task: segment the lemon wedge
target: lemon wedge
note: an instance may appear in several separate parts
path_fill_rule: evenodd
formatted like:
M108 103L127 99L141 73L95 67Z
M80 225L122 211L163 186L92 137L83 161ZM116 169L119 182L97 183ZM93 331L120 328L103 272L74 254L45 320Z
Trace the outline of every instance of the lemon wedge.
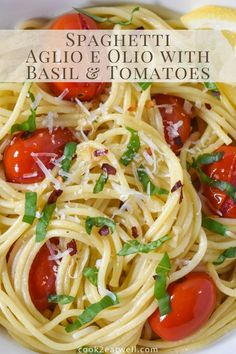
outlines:
M194 10L188 13L181 17L181 20L185 26L190 29L200 29L198 28L207 29L225 30L227 31L236 32L236 9L229 8L217 6L205 6Z
M218 6L204 6L190 12L186 14L181 17L181 21L187 29L210 29L221 30L224 35L232 46L234 49L236 46L236 9L229 8ZM221 92L226 95L233 105L236 106L236 85L225 84L223 83L217 84L217 85Z

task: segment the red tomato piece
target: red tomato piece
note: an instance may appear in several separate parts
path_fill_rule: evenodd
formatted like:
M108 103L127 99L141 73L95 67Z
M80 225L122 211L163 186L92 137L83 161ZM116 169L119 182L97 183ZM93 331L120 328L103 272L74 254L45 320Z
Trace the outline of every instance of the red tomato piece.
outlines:
M52 158L59 158L63 153L64 147L67 142L76 141L76 138L70 130L66 128L64 129L58 128L53 130L51 134L47 129L37 129L34 133L30 134L24 132L16 134L11 141L9 145L4 151L3 162L6 179L10 182L23 184L39 182L45 178L43 171L41 170L32 154L33 153L39 154L38 158L45 165L47 169L52 169L54 166L52 162Z
M104 87L103 83L96 82L92 83L74 82L52 82L47 84L53 93L58 97L64 90L69 89L68 93L65 95L64 99L69 100L76 98L80 99L82 101L89 101L99 95L103 91ZM54 21L51 26L51 29L56 30L81 30L98 29L97 25L95 21L89 17L83 14L77 13L69 13L61 16Z
M158 94L154 96L156 102L159 107L160 112L163 121L165 138L167 142L175 153L179 153L183 145L189 137L191 130L191 118L193 118L193 114L192 109L189 113L184 110L184 99L176 96L162 94Z
M203 167L204 172L210 177L217 180L228 182L236 187L236 146L221 146L217 151L219 152L221 151L225 153L220 161L219 161ZM225 193L216 188L213 188L205 184L204 183L202 190L203 195L207 198L207 203L210 208L214 214L218 214L224 217L231 218L236 218L236 205L232 199Z
M56 266L56 262L53 260L49 260L50 252L46 244L44 244L40 249L35 258L31 266L29 274L29 292L33 303L37 309L41 312L51 307L48 301L48 296L56 293L56 289L55 285L56 277L54 269L54 266ZM50 241L54 243L58 243L58 239L56 238Z
M164 316L160 317L159 308L149 317L149 322L153 331L164 340L170 341L174 341L182 339L192 334L205 324L216 307L216 288L212 278L205 273L201 272L192 272L184 277L184 278L171 284L167 290L170 295L171 301L171 307L172 309L170 313Z

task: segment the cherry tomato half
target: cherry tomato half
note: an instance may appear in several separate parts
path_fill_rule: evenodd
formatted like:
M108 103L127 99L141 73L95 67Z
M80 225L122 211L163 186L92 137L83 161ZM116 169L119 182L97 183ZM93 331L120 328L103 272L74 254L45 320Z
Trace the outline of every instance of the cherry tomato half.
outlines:
M52 82L47 84L52 92L58 97L65 89L69 90L64 99L69 100L76 98L80 99L82 101L88 101L94 98L100 94L104 88L104 84L97 82L91 83L69 82ZM51 25L51 29L56 30L81 30L98 29L97 25L95 21L89 17L83 14L77 13L68 13L57 18Z
M231 183L236 187L236 146L222 146L216 151L220 152L221 150L224 154L221 160L206 166L203 169L206 174L210 177L215 179ZM223 192L216 188L213 188L205 184L203 187L203 194L207 199L208 206L209 206L213 213L217 214L217 213L224 217L232 218L236 218L236 205L232 199Z
M49 260L50 252L46 244L44 244L39 251L36 256L31 266L29 274L29 290L32 301L36 308L41 312L51 307L51 305L48 301L48 296L56 293L56 288L55 284L56 280L55 268L57 265L54 260ZM71 240L67 245L67 249L70 249L70 255L72 256L77 253L77 249L75 241ZM49 241L55 245L59 244L59 238L53 238Z
M205 324L216 307L216 288L214 282L206 273L200 272L192 272L183 278L171 284L167 290L171 298L171 307L172 309L170 313L164 316L160 317L159 308L150 316L149 321L151 327L154 332L163 339L169 341L174 341L182 339L192 334Z
M54 166L52 162L53 154L56 159L63 154L64 146L68 142L77 140L70 130L66 128L65 129L57 128L59 129L53 129L51 135L48 129L37 129L34 133L30 134L24 132L16 134L11 141L9 145L4 151L3 160L4 169L6 178L9 182L25 184L38 182L44 179L45 175L31 154L33 153L37 153L39 158L46 167L48 169L52 169Z
M160 112L163 121L165 138L167 142L171 147L172 150L176 153L180 152L181 148L188 138L190 134L191 130L191 118L193 118L193 112L186 112L184 109L184 99L176 96L162 94L158 94L154 96L156 102L159 107Z
M44 244L39 251L36 256L31 266L29 274L29 291L32 301L35 306L39 311L43 311L50 307L48 300L48 295L56 293L56 289L55 285L56 277L54 269L54 266L56 266L56 262L53 260L49 260L50 252L46 244ZM57 239L55 237L55 241L51 240L53 242L57 243Z

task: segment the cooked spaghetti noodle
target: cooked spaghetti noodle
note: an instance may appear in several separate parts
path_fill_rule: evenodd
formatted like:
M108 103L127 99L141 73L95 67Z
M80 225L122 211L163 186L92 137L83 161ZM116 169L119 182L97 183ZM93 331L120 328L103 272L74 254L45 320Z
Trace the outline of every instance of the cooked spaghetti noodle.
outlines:
M218 100L200 84L152 84L145 92L136 84L125 84L115 83L95 100L79 104L56 98L37 85L0 83L0 123L1 155L9 143L11 126L23 122L30 115L30 104L29 91L39 98L36 121L37 128L68 127L75 131L80 142L77 146L76 154L66 180L61 185L63 192L58 198L55 211L50 221L46 237L41 243L35 242L36 221L31 225L21 221L25 211L25 192L36 191L40 212L54 189L60 167L60 160L41 182L29 184L7 183L2 172L0 182L0 250L1 258L0 323L16 341L36 352L49 353L75 353L76 349L83 347L121 348L138 347L157 348L162 353L177 353L202 347L236 327L236 283L235 260L229 259L217 267L211 263L225 250L236 245L236 220L227 218L215 218L230 229L226 238L221 237L215 233L202 228L201 223L203 205L194 187L186 167L193 159L204 153L211 153L224 144L231 144L236 138L235 108L223 91ZM205 270L213 279L219 291L216 310L205 325L194 334L177 342L164 341L155 337L146 321L159 306L153 294L155 268L166 251L169 255L172 267L168 283L176 281L194 270ZM158 93L178 96L191 103L199 120L205 122L206 127L203 133L193 132L184 145L179 156L175 155L165 141L162 120L158 106L151 104L153 96ZM56 306L41 313L35 307L30 296L28 282L31 264L44 243L56 253L56 294L68 294L76 299L72 303ZM103 310L90 322L80 329L67 333L64 328L91 304L96 303L111 292L119 296L119 304ZM167 234L170 239L151 253L137 253L122 257L118 254L125 242L134 239L132 232L135 228L136 240L145 243L155 241ZM160 29L171 27L156 14L141 7L134 15L130 28ZM85 229L85 218L89 217L107 217L116 223L115 231L107 237L102 237L95 229L89 236ZM126 167L119 162L131 137L127 127L137 130L140 141L140 148L134 160ZM111 17L115 20L129 20L132 7L123 7L98 7L87 10L92 14ZM154 184L167 190L168 194L154 195L144 192L137 174L137 167L140 163L144 166ZM93 188L100 175L100 168L104 162L116 168L116 174L110 176L103 190L94 195ZM85 266L98 267L97 288L82 275ZM23 24L22 28L42 28L46 21L32 20ZM72 240L76 242L77 254L71 255L66 246ZM54 245L49 241L59 237L60 245ZM183 189L172 190L176 183L183 185ZM93 151L107 151L97 157Z

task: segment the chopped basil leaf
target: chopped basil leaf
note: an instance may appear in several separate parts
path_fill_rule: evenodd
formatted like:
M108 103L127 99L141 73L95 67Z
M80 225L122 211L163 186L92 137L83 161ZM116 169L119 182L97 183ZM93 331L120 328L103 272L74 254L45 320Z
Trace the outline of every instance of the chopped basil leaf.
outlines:
M97 315L99 313L103 310L109 307L114 305L119 304L119 300L116 294L114 294L114 299L111 297L107 295L100 300L99 302L92 304L85 309L81 314L76 321L69 325L65 328L66 332L71 332L79 328L92 321Z
M36 113L37 107L33 109L31 107L31 113L27 120L22 123L18 123L13 125L11 128L11 134L13 134L17 131L26 131L31 133L35 131L36 129ZM30 91L29 93L30 98L33 104L34 100L35 102L35 98L34 96Z
M83 346L83 347L78 348L76 351L78 353L96 354L103 354L102 349L101 351L96 348Z
M149 88L152 84L152 82L139 82L138 84L141 88L143 91L144 91Z
M236 247L231 247L229 248L222 253L213 263L215 265L219 265L223 263L227 258L236 258Z
M127 127L126 129L131 133L131 136L125 152L123 154L120 159L120 161L123 165L127 166L133 159L139 150L140 146L140 141L138 133L136 130Z
M214 153L206 153L201 155L197 157L197 161L196 159L197 164L202 164L207 165L212 163L217 162L221 160L224 154L224 152L218 152Z
M74 301L75 298L73 296L65 295L59 295L53 294L48 296L48 302L53 303L58 303L63 305L68 304Z
M97 285L98 269L95 267L87 267L83 269L83 274L94 286L98 286Z
M112 234L115 230L115 222L105 217L87 217L85 223L85 227L86 231L90 236L93 227L95 226L100 228L106 225L107 226L108 226Z
M206 217L203 216L202 219L202 226L207 229L211 231L221 235L223 236L227 236L227 233L229 230L228 226L225 225L213 219Z
M76 11L87 16L91 18L95 21L101 23L108 22L114 24L118 24L122 26L127 26L131 24L133 20L133 16L135 12L139 11L139 7L135 7L131 12L131 16L129 20L123 21L114 21L107 17L102 17L95 15L92 14L84 10L78 9L79 8L74 8L75 10Z
M125 243L122 248L119 252L118 255L121 256L125 256L136 253L148 253L158 248L165 242L170 238L166 235L161 238L155 241L145 244L140 243L138 240L132 240Z
M162 316L168 314L171 310L170 301L170 297L166 290L167 282L167 278L169 274L171 269L171 265L169 257L167 253L165 253L162 259L156 269L156 277L154 289L154 295L158 301L160 314Z
M94 187L93 192L95 194L96 194L102 191L103 190L106 183L108 179L108 173L105 171L103 171L100 175Z
M204 82L204 86L215 95L218 96L220 95L220 93L219 89L218 89L216 84L213 82Z
M141 183L145 192L149 194L150 196L155 195L159 195L168 194L168 192L166 189L159 187L155 186L150 179L143 165L140 165L137 170L137 172L139 180Z
M23 218L23 222L25 222L29 224L32 224L35 218L36 213L37 199L37 193L33 192L26 192L25 195L25 212Z
M47 232L48 225L55 209L56 207L56 203L51 203L53 204L46 204L43 209L39 220L36 227L36 242L40 242L44 240Z
M64 148L62 164L61 167L62 167L62 171L67 172L70 170L71 165L73 156L74 156L76 150L77 144L76 142L68 142L65 146ZM63 176L63 179L65 180L68 178L65 176Z

